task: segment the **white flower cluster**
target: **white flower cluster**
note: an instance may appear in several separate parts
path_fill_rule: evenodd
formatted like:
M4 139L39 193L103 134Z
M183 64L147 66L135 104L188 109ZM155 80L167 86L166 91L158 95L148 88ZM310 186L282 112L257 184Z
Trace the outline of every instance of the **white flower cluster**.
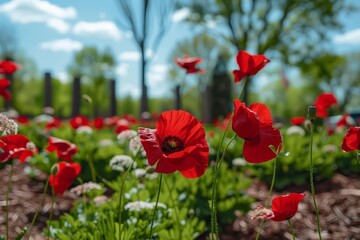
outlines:
M127 203L124 207L126 209L124 210L135 211L140 211L144 209L154 209L156 203L154 202L136 201L132 202ZM159 202L157 206L165 209L168 207L164 204Z
M289 127L286 131L286 134L289 135L297 135L304 136L305 134L305 130L302 128L298 126L293 126Z
M70 190L73 194L74 193L79 196L88 192L92 190L92 189L96 189L101 190L101 186L99 184L92 182L88 182L81 185L79 185L75 187Z
M5 114L0 113L0 132L1 136L15 134L17 134L18 128L18 127L17 123L13 120L4 115Z
M77 134L89 134L89 135L93 133L93 129L89 126L81 126L77 128L76 131Z
M146 154L144 149L141 143L140 138L141 137L137 136L131 139L129 144L129 148L132 154L135 155L140 151L139 155L141 156L145 156L145 154Z
M135 137L137 136L137 132L133 130L125 130L123 131L117 135L117 138L120 144L123 144Z
M127 168L129 168L132 164L134 168L136 167L136 163L134 161L130 156L124 155L116 155L110 160L110 164L109 164L112 169L118 171L123 171Z

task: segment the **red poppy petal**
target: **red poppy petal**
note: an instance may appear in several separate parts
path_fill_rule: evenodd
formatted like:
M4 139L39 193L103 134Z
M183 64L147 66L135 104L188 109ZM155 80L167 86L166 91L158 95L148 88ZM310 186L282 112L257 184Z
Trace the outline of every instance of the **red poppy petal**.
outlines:
M247 108L244 103L243 103L239 100L234 100L234 105L235 107L233 119L232 123L232 127L236 134L240 137L246 140L253 140L258 138L259 134L259 129L260 123L256 113Z
M305 117L301 116L297 117L290 118L292 119L290 121L292 125L300 125L304 123L306 119Z
M282 221L287 220L289 219L295 215L298 209L298 205L301 200L305 197L305 194L301 193L292 193L290 194L277 197L272 200L272 210L275 216L271 219L274 221Z
M203 149L205 150L199 154L191 157L193 162L195 162L195 165L191 168L187 170L183 171L180 171L183 176L187 178L197 178L202 176L205 172L208 166L208 150Z
M155 170L155 172L169 174L174 172L178 170L177 166L168 161L167 159L161 158L157 163Z
M245 77L247 77L245 76L247 75L242 72L238 70L233 70L234 81L235 83L239 82Z
M272 118L270 109L264 104L260 103L254 103L249 106L249 109L257 113L257 115L259 118L260 123L260 127L272 127L273 121L272 123Z
M162 156L162 152L159 144L156 137L157 130L155 129L143 128L139 128L138 131L140 138L142 144L146 153L147 158L150 165L153 166Z
M277 149L282 142L281 132L277 129L268 127L266 128L260 128L260 136L258 141L251 141L247 140L244 142L243 153L245 160L251 163L260 163L268 161L276 157L276 154L268 146L273 145Z
M356 150L360 150L360 127L350 127L345 135L341 145L342 149L344 152L348 152Z

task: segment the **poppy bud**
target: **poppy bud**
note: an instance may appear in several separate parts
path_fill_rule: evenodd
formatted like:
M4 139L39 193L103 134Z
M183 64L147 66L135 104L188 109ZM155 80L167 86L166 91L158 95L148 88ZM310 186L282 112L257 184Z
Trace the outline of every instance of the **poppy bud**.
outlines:
M313 121L315 119L317 108L314 106L309 106L308 109L308 115L310 120Z
M55 164L51 167L50 174L55 175L56 175L56 174L58 171L58 166L59 165Z

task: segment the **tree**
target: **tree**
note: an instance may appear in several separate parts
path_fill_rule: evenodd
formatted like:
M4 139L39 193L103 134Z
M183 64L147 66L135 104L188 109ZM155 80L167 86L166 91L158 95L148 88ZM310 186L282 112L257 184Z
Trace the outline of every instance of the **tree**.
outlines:
M339 111L344 112L348 104L352 101L354 96L358 96L360 93L360 52L354 52L346 55L339 55L331 53L324 53L315 58L303 62L299 65L303 75L307 78L312 85L321 91L332 92L337 95L339 102Z
M129 30L133 33L133 37L140 51L141 59L141 100L140 113L149 112L146 79L146 68L150 58L146 56L146 50L152 50L152 52L156 52L160 42L169 27L171 22L170 15L173 9L174 0L136 0L138 1L130 0L118 0L119 4L119 8L123 17L119 23L121 28L126 31Z
M198 91L198 100L200 109L204 107L204 103L201 98L205 93L206 89L211 85L211 80L213 79L216 66L218 63L219 58L221 58L226 67L231 55L229 50L221 42L204 32L202 32L195 36L184 40L177 44L171 55L172 66L171 66L168 74L170 79L176 82L176 84L181 86L182 92L184 92L193 87L196 86ZM186 77L183 69L182 69L174 63L174 58L178 57L182 58L185 54L192 57L199 57L203 59L203 62L200 67L206 70L206 74L196 74L196 76ZM202 109L204 116L207 109ZM196 79L193 83L188 81ZM191 104L194 105L193 101Z
M83 78L85 93L91 97L92 101L92 112L94 116L98 116L100 113L104 115L104 112L100 112L100 106L107 109L109 105L109 101L104 101L104 99L108 99L108 80L113 74L114 68L116 63L114 58L110 49L106 49L102 52L94 47L85 47L74 55L73 62L68 69L70 75L75 76L79 76Z
M274 0L262 1L254 0L250 1L232 0L227 1L219 0L194 0L188 4L182 5L190 8L192 12L188 18L189 22L201 23L205 23L211 20L225 27L226 31L221 28L215 28L221 30L216 33L220 34L237 49L249 50L254 53L262 54L267 53L272 54L283 60L287 64L297 64L305 59L312 58L318 54L323 48L318 43L327 38L329 29L339 29L341 26L338 19L339 13L346 8L344 1L328 0L320 0L316 1L310 0L297 1L289 0ZM248 101L248 93L251 82L250 79L246 82L244 94L244 102Z

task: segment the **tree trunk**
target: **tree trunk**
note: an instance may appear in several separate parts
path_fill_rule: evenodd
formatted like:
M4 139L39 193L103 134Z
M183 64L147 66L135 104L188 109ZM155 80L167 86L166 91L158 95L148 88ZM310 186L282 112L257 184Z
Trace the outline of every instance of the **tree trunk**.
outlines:
M46 72L44 76L44 107L52 107L52 79L51 74L50 72Z
M115 116L117 115L116 96L116 81L115 79L111 79L110 82L110 116Z
M74 77L72 93L72 117L74 117L80 114L80 108L81 96L81 92L80 77Z
M177 110L181 109L181 88L179 84L177 86L176 84L175 91L175 105L174 109Z

